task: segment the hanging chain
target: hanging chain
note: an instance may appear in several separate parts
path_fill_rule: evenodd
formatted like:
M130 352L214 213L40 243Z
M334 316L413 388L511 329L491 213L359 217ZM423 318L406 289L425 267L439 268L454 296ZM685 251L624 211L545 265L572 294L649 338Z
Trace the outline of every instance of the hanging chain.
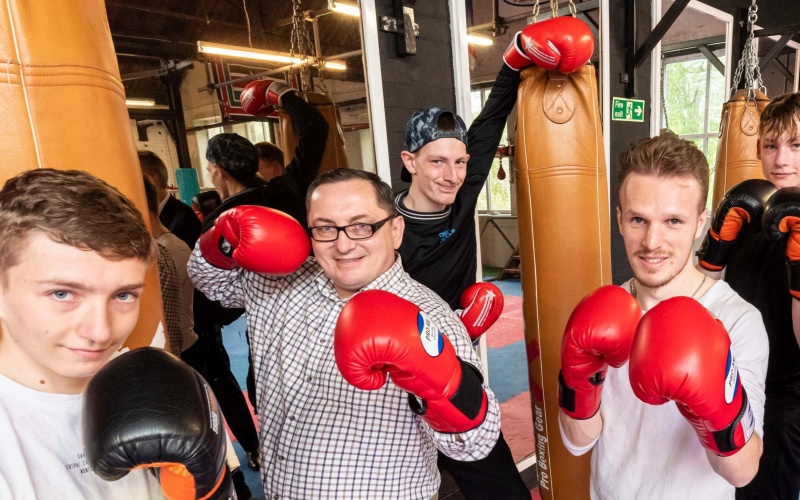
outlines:
M743 49L742 55L736 69L731 90L731 96L735 93L744 74L745 86L748 92L748 99L755 99L755 90L759 89L766 94L766 89L763 83L760 71L758 58L755 46L754 33L754 26L758 18L756 0L753 0L748 10L748 36Z
M293 8L291 43L290 56L292 60L289 75L290 80L294 79L296 74L298 78L300 90L305 91L313 91L313 82L311 75L310 66L316 67L319 78L320 87L327 93L324 76L323 67L324 63L319 59L306 27L306 13L302 10L301 0L292 0ZM297 55L301 62L295 66L295 54Z
M530 24L535 24L540 10L539 0L536 0L532 11L532 23Z
M559 8L558 6L559 0L549 0L551 11L551 15L553 18L557 17L558 12ZM532 22L531 24L535 23L539 14L540 10L539 0L536 0L532 12ZM576 18L577 14L577 10L572 0L568 0L568 4L571 16Z

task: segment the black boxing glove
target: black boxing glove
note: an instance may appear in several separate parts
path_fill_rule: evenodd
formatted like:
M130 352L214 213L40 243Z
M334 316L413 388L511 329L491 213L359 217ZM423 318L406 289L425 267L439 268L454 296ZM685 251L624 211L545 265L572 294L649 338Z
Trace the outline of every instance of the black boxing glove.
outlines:
M786 251L790 293L796 299L800 299L800 187L789 187L778 190L770 197L766 204L763 219L763 227L765 235L771 240L775 241L786 240Z
M218 207L221 203L221 199L217 191L211 190L212 191L201 192L192 198L192 208L202 223L204 221L205 217Z
M200 498L213 500L228 499L233 495L232 481L226 466L226 432L217 402L209 386L197 372L166 351L154 348L140 348L122 355L111 361L90 380L83 401L83 433L88 463L97 475L108 481L120 479L134 468L151 467L157 471L163 493L171 500Z
M734 243L744 227L757 228L761 220L764 206L767 200L775 191L775 187L768 181L761 179L750 179L733 186L726 194L717 207L711 226L701 247L697 252L699 263L702 267L711 271L721 271L726 265Z

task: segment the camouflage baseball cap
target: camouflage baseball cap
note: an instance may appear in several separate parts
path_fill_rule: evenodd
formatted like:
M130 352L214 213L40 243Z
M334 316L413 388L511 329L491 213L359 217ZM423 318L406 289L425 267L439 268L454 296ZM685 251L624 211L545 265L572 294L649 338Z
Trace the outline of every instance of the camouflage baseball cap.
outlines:
M237 172L250 175L255 175L258 171L258 164L259 160L257 148L247 139L235 133L221 133L211 138L208 143L206 153L206 159L230 172Z
M406 126L405 137L405 151L415 152L428 143L443 138L454 138L467 145L467 128L461 117L445 108L435 107L418 110L413 113ZM440 120L443 116L452 118L453 126L449 131L440 127ZM401 180L405 182L411 182L411 173L403 166L401 173Z

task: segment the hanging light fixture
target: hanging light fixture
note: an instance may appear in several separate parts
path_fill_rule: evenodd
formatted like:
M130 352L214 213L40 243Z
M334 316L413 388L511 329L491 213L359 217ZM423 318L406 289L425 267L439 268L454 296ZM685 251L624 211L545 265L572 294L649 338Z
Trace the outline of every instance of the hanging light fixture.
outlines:
M467 34L466 37L467 43L471 45L484 46L492 46L494 41L490 38L478 35L472 34Z
M199 53L239 59L249 60L272 63L300 65L312 63L311 59L302 59L283 52L228 45L202 41L198 41L197 44ZM332 70L346 70L348 65L343 61L323 61L325 69Z
M351 16L356 17L360 17L360 9L358 5L356 5L338 0L328 0L328 9L329 11Z
M155 106L155 101L152 99L135 99L126 99L125 103L127 107L151 107Z

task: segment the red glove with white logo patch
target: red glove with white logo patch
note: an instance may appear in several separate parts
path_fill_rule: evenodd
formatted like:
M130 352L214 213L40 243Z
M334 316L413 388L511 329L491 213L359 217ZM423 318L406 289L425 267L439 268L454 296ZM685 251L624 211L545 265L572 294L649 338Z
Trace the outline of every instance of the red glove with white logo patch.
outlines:
M750 440L754 427L754 418L730 348L731 342L725 327L698 302L688 297L675 297L659 303L643 316L637 329L631 352L629 368L630 382L637 397L647 404L659 405L674 400L680 412L694 428L703 446L716 455L729 456L738 452Z
M261 117L274 115L275 111L281 107L281 97L288 92L296 90L280 81L266 79L252 82L247 85L240 95L241 106L245 113L255 116Z
M488 406L487 396L482 386L482 377L476 368L458 358L451 343L421 311L416 305L389 292L378 290L366 290L353 296L341 311L335 328L334 347L336 363L346 381L357 388L364 390L377 390L384 386L388 374L398 387L410 393L409 404L412 410L423 418L432 429L441 432L464 432L479 426L484 419Z
M497 320L503 311L504 303L504 296L498 287L491 283L485 282L478 282L466 288L460 297L461 310L457 312L468 333L473 341L483 335Z
M515 37L511 47L506 52L504 59L513 69L518 69L523 64L523 60L513 53L521 51L533 63L542 68L549 70L558 70L564 74L573 72L588 62L592 55L594 48L594 39L591 31L586 23L570 16L564 16L543 20L527 26Z

